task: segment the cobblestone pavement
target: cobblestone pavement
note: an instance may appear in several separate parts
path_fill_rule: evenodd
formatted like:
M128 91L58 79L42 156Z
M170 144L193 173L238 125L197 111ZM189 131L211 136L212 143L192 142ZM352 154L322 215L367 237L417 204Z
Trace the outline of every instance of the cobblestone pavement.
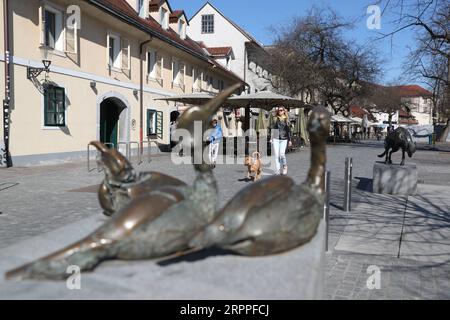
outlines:
M352 223L352 215L342 212L344 164L345 157L353 157L354 197L355 203L363 203L366 196L371 194L370 189L373 163L382 149L382 142L373 141L356 144L330 145L328 149L328 161L327 166L331 173L330 251L327 255L326 286L325 299L379 299L450 298L450 263L431 264L413 260L383 255L365 254L350 251L339 251L334 248L345 231L346 226ZM95 192L82 192L84 188L98 185L103 177L103 173L95 171L87 172L85 162L35 167L0 169L0 249L17 242L38 235L101 212ZM450 152L419 150L406 162L418 164L419 179L423 186L439 186L450 189ZM240 164L219 164L215 170L219 188L220 207L249 182L245 182L245 167ZM152 161L135 167L139 170L154 170L173 175L189 183L194 179L194 171L190 165L172 165L169 154L159 154L152 157ZM288 154L289 174L296 182L304 181L309 165L309 149L305 148L296 153ZM368 290L366 284L369 275L366 268L371 265L375 265L381 268L381 289ZM272 171L267 165L263 171L263 175L271 175ZM392 158L399 163L401 155L397 153ZM374 204L373 214L379 209Z

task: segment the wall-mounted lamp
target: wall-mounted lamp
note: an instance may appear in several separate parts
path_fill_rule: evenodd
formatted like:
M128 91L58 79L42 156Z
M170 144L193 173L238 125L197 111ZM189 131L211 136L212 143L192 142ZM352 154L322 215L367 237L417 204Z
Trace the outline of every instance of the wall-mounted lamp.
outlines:
M96 82L95 81L91 81L90 83L90 87L95 90L96 88Z
M32 79L38 77L44 70L47 74L50 70L49 68L51 64L51 61L49 60L44 60L46 59L42 60L42 61L44 68L41 68L27 67L27 79Z
M138 96L139 91L137 90L133 90L133 93L135 97L139 97Z

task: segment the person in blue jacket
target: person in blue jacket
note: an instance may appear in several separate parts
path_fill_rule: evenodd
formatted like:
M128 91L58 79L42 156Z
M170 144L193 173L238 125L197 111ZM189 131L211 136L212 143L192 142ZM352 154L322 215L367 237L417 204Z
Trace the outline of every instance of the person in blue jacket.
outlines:
M212 164L213 168L215 168L218 154L219 150L220 143L222 139L223 133L222 134L222 129L218 123L218 119L213 119L212 124L213 127L211 135L209 136L209 140L210 144L209 147L209 151L210 163Z

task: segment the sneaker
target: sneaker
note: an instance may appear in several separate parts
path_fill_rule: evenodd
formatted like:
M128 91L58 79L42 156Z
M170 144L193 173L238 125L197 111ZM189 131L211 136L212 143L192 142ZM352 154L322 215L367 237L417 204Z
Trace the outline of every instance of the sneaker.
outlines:
M287 168L288 170L287 165L285 165L284 167L283 165L282 174L283 175L287 175Z

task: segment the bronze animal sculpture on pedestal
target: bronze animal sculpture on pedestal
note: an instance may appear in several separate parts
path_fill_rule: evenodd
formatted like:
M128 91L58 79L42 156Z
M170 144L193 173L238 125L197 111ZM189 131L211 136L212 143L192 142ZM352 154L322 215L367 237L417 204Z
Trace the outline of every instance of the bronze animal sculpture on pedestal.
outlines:
M161 258L188 249L188 241L205 226L213 220L217 213L217 189L216 182L211 169L202 157L200 163L193 163L196 174L195 180L191 186L167 186L159 188L131 201L129 205L112 216L110 220L84 239L48 256L26 265L5 273L7 278L54 279L62 279L68 277L66 270L69 265L76 265L82 270L93 270L102 260L112 259L135 260ZM186 129L191 133L191 137L185 137L183 142L190 142L191 150L205 147L201 134L199 139L193 139L194 122L201 121L204 130L208 129L211 117L221 105L240 85L234 85L223 92L206 104L200 107L192 107L185 111L180 119L178 127Z
M110 216L117 212L139 196L154 190L163 186L181 186L186 185L184 182L168 175L153 171L136 173L131 164L118 150L108 148L102 143L98 141L93 141L89 144L97 148L100 153L98 161L99 166L103 168L106 176L100 185L98 193L99 201L105 215Z
M416 145L412 138L412 137L408 130L402 127L398 127L398 128L388 134L385 140L385 151L381 154L377 156L381 158L381 157L385 156L385 164L392 164L391 156L393 152L397 152L400 148L402 151L402 160L400 165L405 165L405 151L411 159L413 154L416 150Z
M243 255L256 256L280 253L297 247L307 242L315 235L317 227L323 214L324 194L324 176L326 160L326 141L328 134L330 121L328 111L322 107L316 107L309 121L308 128L311 141L311 164L306 182L297 186L292 179L286 176L271 176L246 187L227 203L215 220L190 241L190 247L196 250L209 247L217 247L233 251Z

